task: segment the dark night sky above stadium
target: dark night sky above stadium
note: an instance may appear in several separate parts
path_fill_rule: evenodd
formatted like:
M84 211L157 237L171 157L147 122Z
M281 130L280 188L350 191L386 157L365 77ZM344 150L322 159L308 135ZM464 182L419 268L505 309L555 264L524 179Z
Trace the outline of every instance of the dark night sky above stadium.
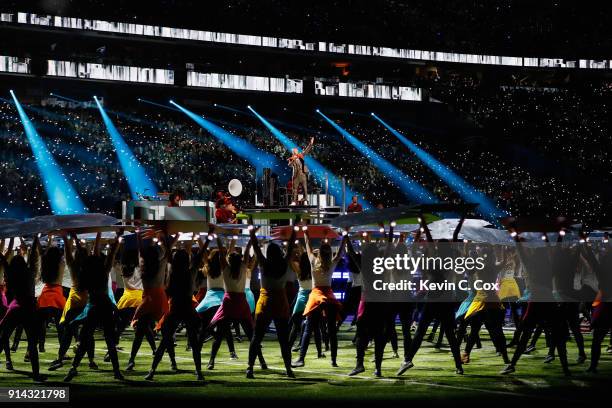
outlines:
M610 2L543 0L467 0L459 1L437 0L249 0L204 1L200 0L162 0L158 1L122 0L3 0L3 11L26 11L78 17L84 17L192 28L299 38L307 40L319 40L442 50L529 56L574 57L609 59L612 54L612 40L608 24L612 15Z

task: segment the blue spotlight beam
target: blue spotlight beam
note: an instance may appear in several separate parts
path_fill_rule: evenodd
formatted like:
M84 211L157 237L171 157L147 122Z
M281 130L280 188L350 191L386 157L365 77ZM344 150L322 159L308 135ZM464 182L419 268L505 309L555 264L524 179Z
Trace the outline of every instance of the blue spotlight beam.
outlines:
M71 102L79 104L86 104L87 102L74 99L66 96L60 95L56 93L51 93L48 95L52 96Z
M154 106L163 108L169 110L180 112L180 110L172 107L154 102L146 99L140 98L136 99L140 102Z
M401 192L414 203L435 203L437 200L434 195L411 178L402 172L396 167L336 123L318 109L315 111L319 114L348 141L367 158L375 164L381 171L385 175L400 188Z
M281 175L285 173L287 168L281 164L278 158L254 146L233 134L218 126L210 121L179 105L173 101L169 101L195 122L228 147L239 156L247 161L259 171L265 168L271 168L277 174Z
M94 98L114 147L115 151L123 172L127 180L131 193L133 199L138 199L139 194L157 195L157 188L146 173L144 168L134 155L129 147L96 97Z
M492 200L472 186L453 171L417 145L409 140L402 134L387 123L374 113L370 115L377 120L395 136L407 147L426 165L455 191L467 202L479 203L477 211L489 221L497 223L499 218L507 215L505 212L496 207Z
M320 184L325 184L325 176L327 175L329 184L330 192L336 199L338 202L342 202L342 181L315 159L306 155L305 160L306 164L312 172ZM298 147L292 140L274 126L266 119L257 112L250 106L247 107L288 150ZM352 196L357 195L354 191L347 187L346 186L345 205L351 201ZM371 208L371 204L364 200L359 200L365 210Z
M10 92L24 128L25 133L31 148L53 213L58 215L87 213L87 210L80 197L64 174L46 145L36 130L13 91Z

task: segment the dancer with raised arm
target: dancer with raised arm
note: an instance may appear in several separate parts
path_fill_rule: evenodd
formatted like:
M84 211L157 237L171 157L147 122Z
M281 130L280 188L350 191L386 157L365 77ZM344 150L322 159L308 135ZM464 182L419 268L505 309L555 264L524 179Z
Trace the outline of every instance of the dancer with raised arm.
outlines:
M593 304L594 309L592 315L593 338L591 348L591 360L587 372L595 374L598 366L601 355L601 348L606 335L612 328L612 275L610 272L612 269L612 252L608 243L604 242L598 245L596 243L592 249L590 245L585 245L583 252L585 258L597 277L599 286L599 292Z
M61 331L60 320L66 301L63 292L62 284L65 267L64 254L58 247L52 245L52 237L50 236L48 240L48 246L43 255L41 261L41 280L44 284L42 291L37 300L37 313L40 324L39 343L39 352L44 353L46 336L47 324L50 320L54 322L56 329L58 338L61 339Z
M516 371L516 365L521 357L525 352L528 343L537 325L540 324L550 332L550 340L558 352L563 371L566 376L570 375L567 359L566 346L569 328L556 303L552 302L553 296L553 286L554 272L552 268L551 249L546 238L546 245L542 246L526 247L519 236L515 233L516 248L526 273L527 285L531 296L522 319L522 331L517 347L509 364L502 370L501 374L510 374Z
M5 240L0 238L0 316L4 316L8 306L8 303L6 293L6 282L5 278L8 267L13 257L14 242L15 242L14 238L10 238L8 245L5 252Z
M212 329L220 329L210 326L213 318L222 304L225 292L225 287L223 275L223 270L228 265L227 254L234 251L235 241L231 241L229 250L224 247L221 239L214 232L214 226L210 225L207 240L208 243L217 237L217 247L209 252L205 249L202 255L202 261L205 267L204 271L207 281L207 291L205 297L195 308L201 319L202 323L202 330L200 336L200 342L203 343L213 334ZM237 357L234 346L233 338L228 330L224 335L227 342L231 358L236 359Z
M43 381L44 377L39 374L39 359L37 346L39 329L36 317L36 298L34 292L35 285L40 269L40 259L41 249L39 239L37 236L27 254L27 260L21 255L13 256L9 264L3 255L1 259L5 272L5 280L10 300L5 313L0 321L0 345L5 352L6 368L12 371L13 367L11 357L11 351L9 347L9 338L18 325L22 325L27 335L28 350L32 371L32 378L36 381Z
M489 333L497 352L501 354L504 363L508 364L509 362L506 345L506 340L503 331L503 323L505 314L505 310L500 300L496 290L481 290L477 291L465 315L465 323L471 326L471 330L462 359L463 364L469 363L471 350L477 342L482 325L484 325ZM477 277L485 282L494 282L498 280L498 276L505 262L502 251L501 257L497 258L495 252L489 247L485 247L482 256L487 259L485 266L482 270L476 272Z
M215 314L210 324L211 328L216 326L215 338L212 348L209 363L207 368L210 370L214 369L215 359L224 336L226 337L231 336L230 324L234 323L238 323L244 330L250 342L253 336L253 321L251 315L250 307L245 292L245 284L248 271L250 267L250 261L249 252L253 242L250 239L242 256L236 252L231 252L227 254L227 262L224 266L222 272L226 290L223 299L222 304ZM260 350L258 356L261 365L265 366L265 362Z
M113 244L105 256L98 249L84 260L84 288L88 291L90 306L79 337L79 344L70 370L63 381L69 382L78 374L77 370L85 353L93 347L95 329L100 325L103 329L108 351L113 369L114 378L118 380L124 380L120 371L116 345L116 334L115 327L116 307L109 296L108 287L109 275L113 265L116 254L122 241L121 232L119 232Z
M165 352L174 348L174 336L181 321L185 324L195 366L197 381L203 381L204 377L201 371L201 344L198 340L198 335L200 324L199 318L194 308L192 299L194 290L195 274L199 273L198 268L194 268L191 259L191 241L189 241L187 249L178 249L171 258L171 271L166 292L169 298L169 310L163 317L158 326L161 330L162 339L155 353L151 368L145 379L153 380L157 368ZM168 250L170 250L178 238L178 233L174 242L170 244Z
M406 353L397 375L401 375L406 371L414 366L412 360L420 348L423 339L431 322L435 319L440 320L440 330L444 331L450 346L454 361L456 370L456 374L463 374L463 370L460 355L459 346L455 334L455 303L445 300L451 296L443 291L438 291L434 292L427 292L426 296L417 330L410 345L410 349ZM434 240L422 214L420 218L421 229L425 233L427 241L426 251L433 249ZM434 269L426 271L429 275L429 279L433 282L443 282L445 279L445 274L443 270ZM445 252L450 252L441 247L438 250L438 256L444 257ZM462 223L460 223L455 231L454 238L457 235ZM438 240L437 242L444 244L450 242L447 240ZM445 255L452 256L451 252Z
M70 272L71 282L71 287L60 320L60 325L62 328L62 334L57 359L52 362L49 367L49 371L55 371L63 366L63 361L67 359L66 354L71 344L73 337L76 337L77 329L77 325L76 320L84 311L89 299L89 295L85 285L85 261L88 256L88 250L78 238L76 234L67 233L62 236L64 244L64 254L67 266ZM87 350L91 368L97 368L93 359L94 354L93 349ZM94 248L98 248L100 239L100 234L98 234L94 243Z
M261 342L270 323L274 321L277 337L281 350L287 376L293 378L294 374L291 367L291 352L288 339L289 306L285 290L288 256L284 255L281 249L277 244L270 242L264 255L259 244L251 219L249 226L252 245L261 269L261 287L255 313L255 323L254 334L249 347L248 367L246 373L247 378L254 379L253 367L257 356L261 351ZM288 243L288 253L291 253L296 234L294 229ZM264 362L262 369L268 368Z
M324 242L316 252L311 246L307 228L304 226L304 240L309 259L312 267L313 289L309 295L308 301L303 314L306 318L306 323L302 335L299 357L292 363L292 367L304 367L305 359L313 330L319 326L324 316L327 320L327 326L330 343L331 358L332 366L337 368L337 322L339 318L341 305L335 297L331 287L333 273L344 252L348 235L345 231L339 248L334 257L330 243Z
M147 245L143 243L139 231L136 231L137 236L138 248L140 255L143 259L143 266L141 275L143 286L142 302L136 310L131 324L135 330L135 336L133 342L130 356L126 370L129 371L133 370L135 366L135 358L139 350L145 336L153 336L153 329L155 322L160 320L169 310L168 299L165 290L167 267L171 251L165 246L166 236L161 233L156 239L158 244L149 241Z

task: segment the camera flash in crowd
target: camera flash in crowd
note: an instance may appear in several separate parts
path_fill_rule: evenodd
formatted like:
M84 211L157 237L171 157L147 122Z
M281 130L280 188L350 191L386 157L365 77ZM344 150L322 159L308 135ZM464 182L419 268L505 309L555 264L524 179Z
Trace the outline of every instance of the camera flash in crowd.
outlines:
M391 227L396 227L397 223L394 221L393 220L390 224Z

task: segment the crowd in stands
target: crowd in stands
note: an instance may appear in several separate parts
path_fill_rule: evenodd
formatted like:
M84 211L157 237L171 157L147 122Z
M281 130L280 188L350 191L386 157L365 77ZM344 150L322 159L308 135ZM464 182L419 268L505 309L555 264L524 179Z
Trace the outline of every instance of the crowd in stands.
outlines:
M496 203L499 208L513 215L570 215L592 223L603 222L609 215L611 158L610 107L612 88L607 82L589 83L579 87L540 88L532 86L486 86L467 74L463 76L436 77L424 84L432 98L451 106L479 133L479 141L449 141L452 137L433 137L424 130L416 130L397 122L398 130ZM238 177L246 188L238 203L252 206L255 189L255 167L181 113L140 106L136 103L125 107L106 107L111 119L160 191L182 190L187 198L213 199L216 191L225 189L229 180ZM130 198L129 189L98 109L46 100L43 104L26 106L26 110L46 144L90 211L118 214L119 202ZM314 135L316 141L312 156L337 176L346 178L348 186L374 205L393 206L411 201L386 175L320 117L301 114L302 120L284 120L282 114L270 118L286 136L303 148ZM37 168L14 106L4 101L0 106L0 215L5 216L33 216L50 212ZM346 113L331 115L338 124L443 201L458 202L463 198L385 128L367 115ZM235 136L276 157L283 165L290 152L250 113L209 108L203 115Z

